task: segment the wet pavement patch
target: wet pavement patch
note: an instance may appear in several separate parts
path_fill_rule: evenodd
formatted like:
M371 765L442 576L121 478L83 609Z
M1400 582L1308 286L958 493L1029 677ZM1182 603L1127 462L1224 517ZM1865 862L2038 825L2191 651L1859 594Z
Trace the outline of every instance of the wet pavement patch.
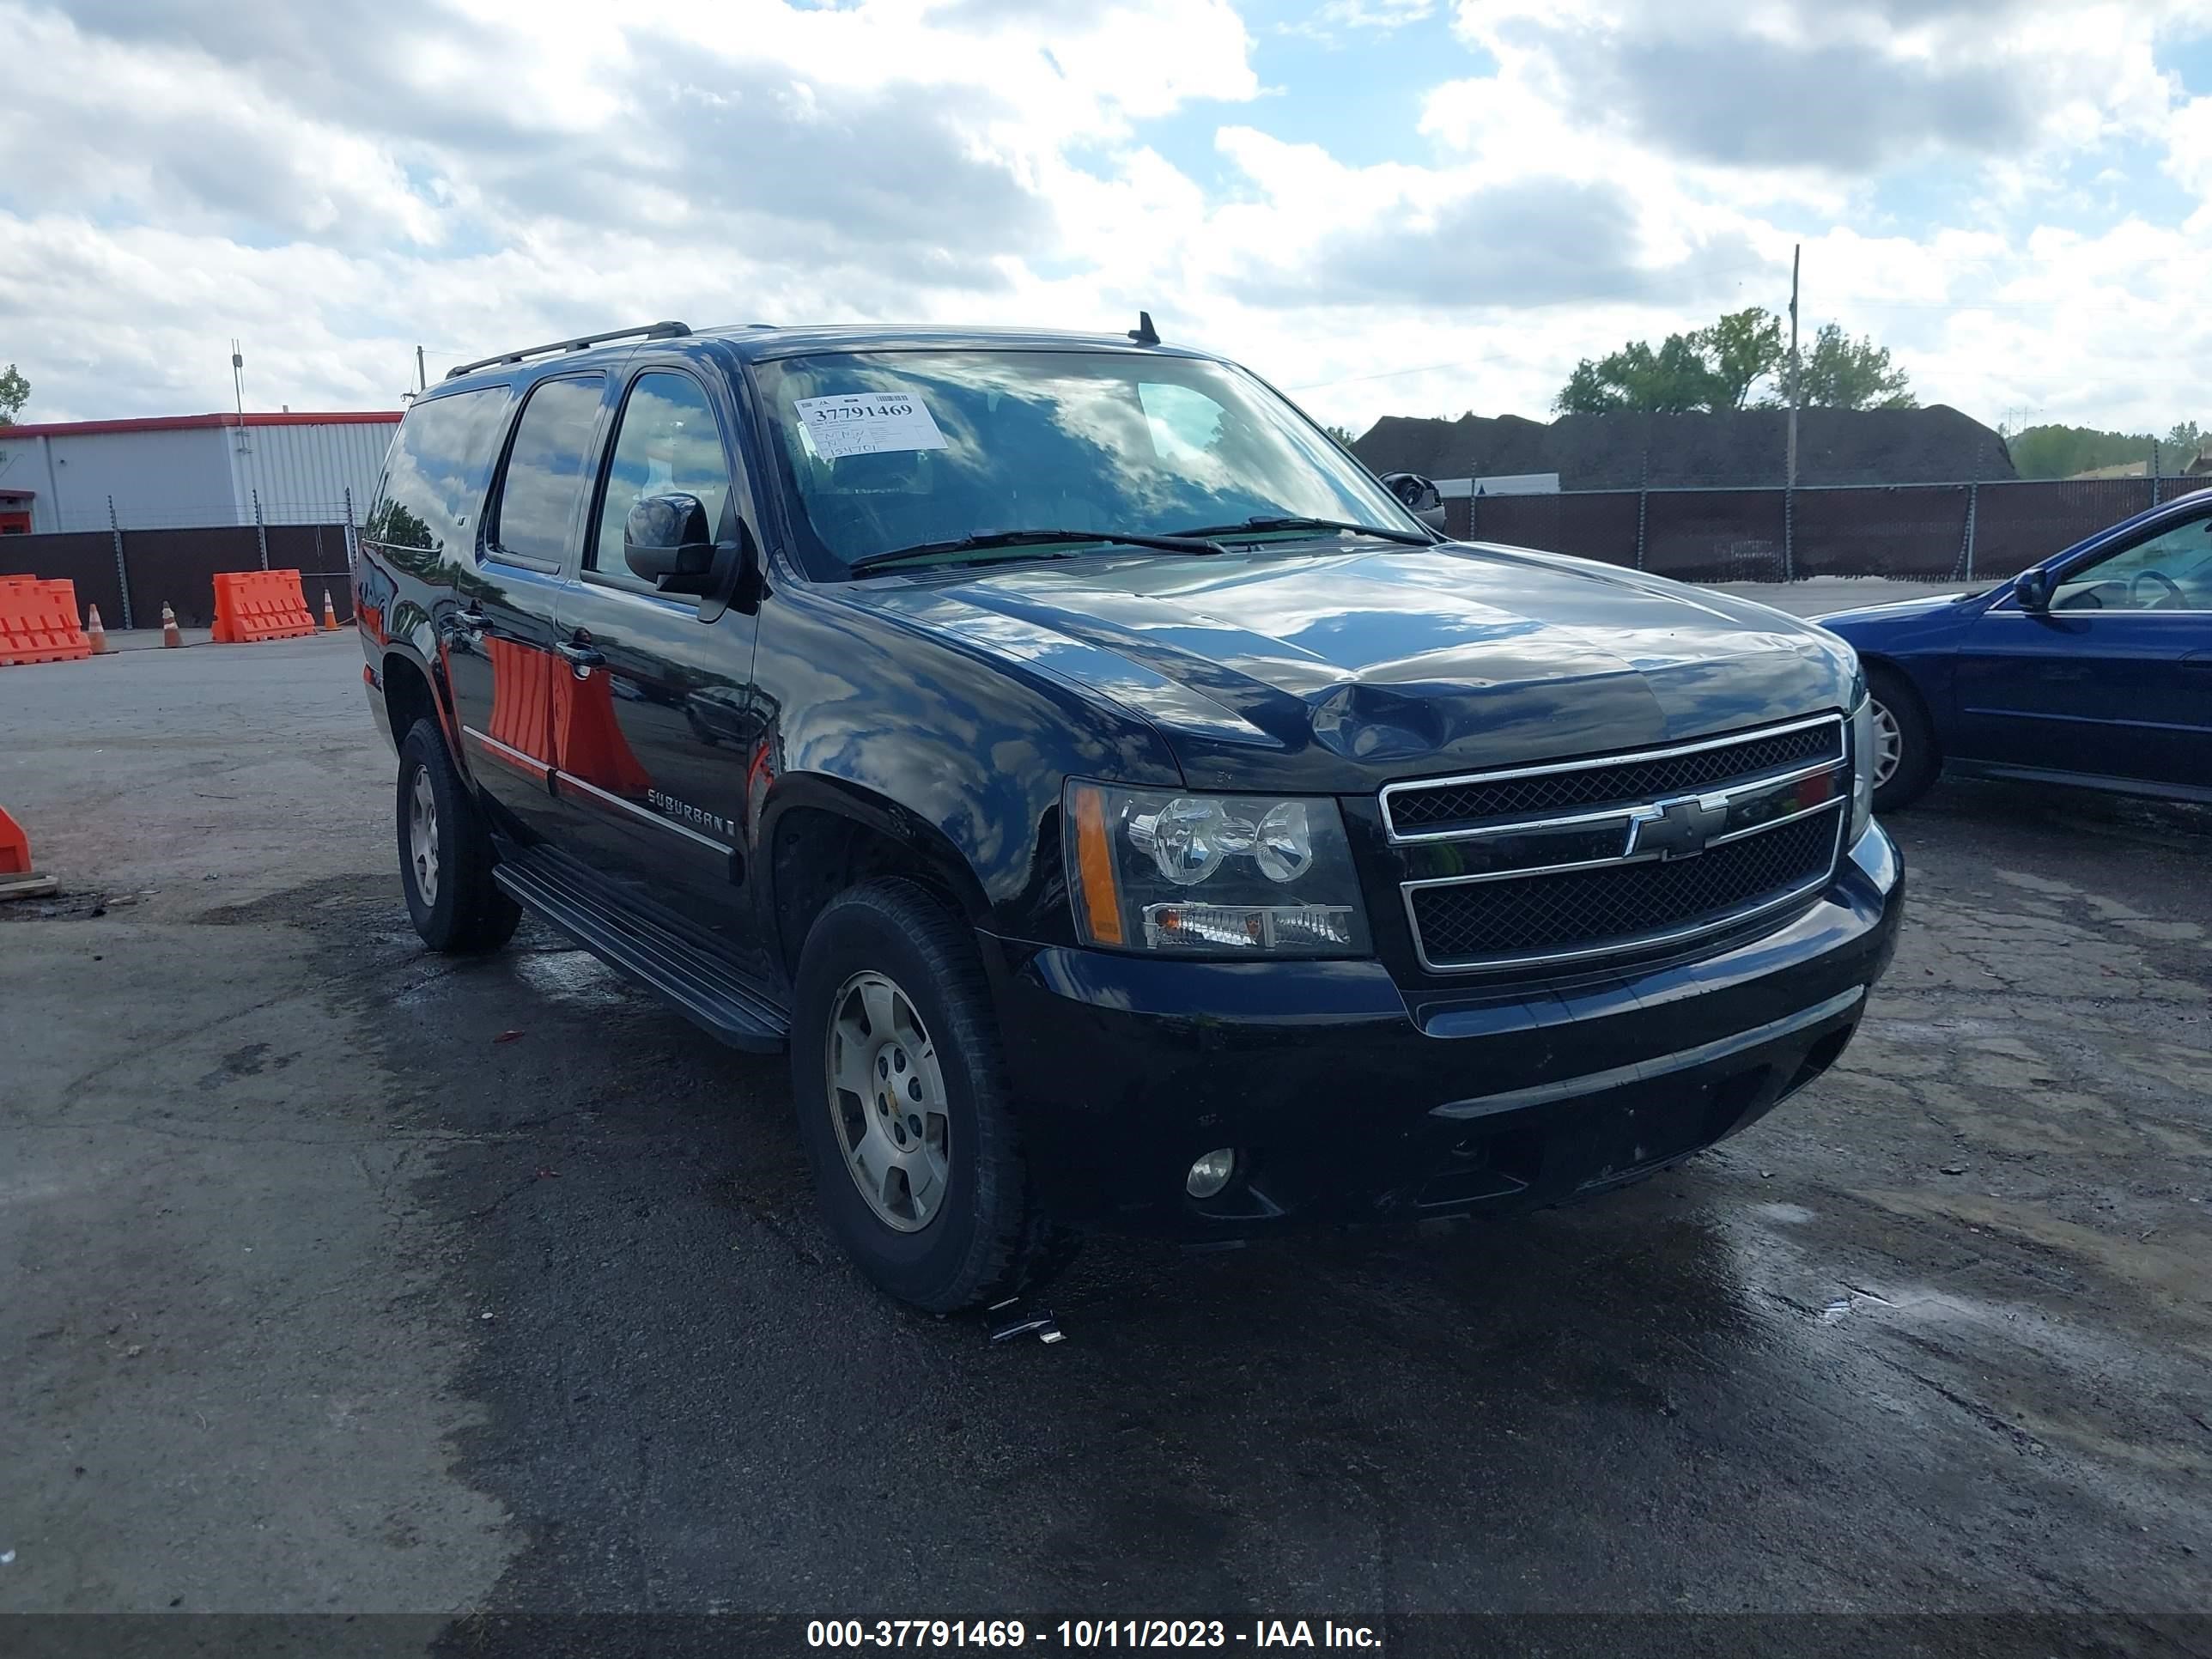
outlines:
M1381 1616L1409 1609L2190 1608L2206 1603L2212 1437L2199 1425L2212 1300L2206 1097L2192 1084L2211 1034L2170 1018L2202 1002L2209 963L2187 939L2125 930L2090 901L2172 903L2180 851L2119 837L2106 846L1958 808L1899 824L1923 908L1860 1042L1832 1074L1746 1137L1639 1188L1516 1223L1316 1236L1214 1255L1099 1240L1047 1298L1066 1340L993 1345L989 1317L925 1319L884 1303L848 1271L815 1221L781 1063L723 1052L615 976L537 935L515 957L404 986L356 976L350 995L387 1065L431 1077L451 1143L419 1191L455 1242L467 1304L488 1311L462 1383L485 1416L460 1438L463 1472L506 1504L527 1540L492 1598L501 1609L1188 1606L1243 1614L1285 1604ZM2069 872L2029 909L1976 897L1993 840L2022 868ZM2125 987L2066 985L2068 960L2129 964Z
M1 1590L42 1607L333 1607L469 1614L433 1628L442 1652L705 1651L735 1628L703 1615L915 1612L1376 1620L1408 1651L1464 1651L1458 1613L1521 1616L1498 1639L1546 1652L1741 1651L1743 1613L1955 1614L1948 1625L1790 1618L1757 1627L1761 1652L2178 1652L2197 1627L2159 1621L2212 1606L2212 815L1953 786L1895 822L1913 886L1899 959L1838 1066L1740 1139L1630 1191L1516 1221L1309 1236L1212 1255L1102 1239L1043 1299L1066 1340L993 1342L994 1316L927 1319L885 1303L848 1270L816 1218L782 1062L727 1052L566 941L534 925L481 961L426 955L398 902L384 798L338 800L362 826L310 859L226 805L224 858L251 839L257 867L203 889L187 844L164 848L143 908L11 927L0 958L19 1058L0 1115L0 1226L30 1289L0 1304L0 1335L27 1356L12 1401L27 1449L0 1501ZM1596 1613L1668 1618L1567 1627L1541 1617Z

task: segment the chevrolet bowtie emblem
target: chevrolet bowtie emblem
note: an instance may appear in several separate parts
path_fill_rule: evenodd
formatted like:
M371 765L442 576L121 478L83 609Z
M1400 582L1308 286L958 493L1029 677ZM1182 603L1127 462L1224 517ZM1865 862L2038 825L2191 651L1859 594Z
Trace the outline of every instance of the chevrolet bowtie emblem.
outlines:
M1656 853L1663 860L1692 857L1703 853L1711 840L1725 828L1729 815L1726 796L1678 796L1637 809L1632 815L1632 831L1628 849L1631 854Z

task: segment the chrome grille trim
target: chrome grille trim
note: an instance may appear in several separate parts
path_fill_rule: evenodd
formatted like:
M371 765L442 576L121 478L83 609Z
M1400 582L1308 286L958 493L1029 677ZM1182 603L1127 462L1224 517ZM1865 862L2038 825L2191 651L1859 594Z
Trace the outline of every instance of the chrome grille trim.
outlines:
M1665 948L1750 924L1806 902L1834 878L1851 795L1847 725L1841 714L1824 714L1716 738L1622 755L1386 785L1379 798L1389 840L1415 848L1451 842L1483 844L1498 836L1532 836L1529 848L1506 847L1494 856L1522 860L1506 867L1401 880L1401 903L1415 956L1425 972L1443 975L1575 963ZM1593 886L1585 881L1490 908L1497 939L1481 941L1483 918L1429 909L1458 945L1521 944L1510 935L1534 932L1530 917L1559 923L1560 949L1501 949L1492 954L1431 955L1416 898L1436 890L1620 870L1633 884L1637 866L1686 861L1823 814L1835 812L1833 831L1808 842L1803 831L1769 852L1778 880L1806 872L1785 890L1714 896L1735 908L1698 915L1679 926L1653 927L1660 892L1689 900L1692 884L1651 877L1660 888ZM1767 759L1767 769L1710 776L1704 789L1652 787L1649 771L1636 779L1643 793L1605 798L1605 805L1550 813L1531 809L1442 830L1399 833L1391 815L1392 799L1413 791L1458 788L1507 780L1660 763L1734 747L1746 748L1746 759ZM1729 829L1724 815L1710 837L1676 852L1637 846L1644 827L1687 805L1723 814L1792 807L1787 791L1825 775L1835 779L1830 798ZM1818 730L1832 735L1822 758L1779 769L1771 760L1771 739ZM1601 938L1582 930L1614 904L1626 933ZM1717 866L1711 881L1722 889L1748 872L1739 858L1725 874ZM1560 832L1555 853L1573 854L1559 862L1540 862L1547 832ZM1613 824L1621 827L1618 853L1589 857L1607 844Z
M1832 713L1711 738L1626 753L1439 777L1401 781L1385 785L1379 793L1386 836L1395 844L1407 845L1458 840L1487 834L1617 816L1626 809L1572 814L1500 814L1497 823L1430 830L1400 831L1393 813L1394 798L1414 793L1668 760L1733 746L1748 745L1822 726L1832 728L1835 739L1832 752L1812 765L1811 771L1826 770L1846 759L1844 716ZM1644 803L1639 797L1627 799L1627 806ZM1698 792L1684 789L1667 791L1670 794Z
M1595 945L1565 951L1436 961L1428 955L1413 903L1417 890L1464 884L1486 878L1445 878L1401 884L1401 901L1417 957L1425 971L1439 975L1489 971L1591 960L1597 957L1644 952L1741 927L1800 903L1822 890L1834 877L1833 857L1826 868L1801 885L1749 908L1692 926L1613 939ZM1645 859L1628 859L1507 872L1520 877L1551 875L1573 871L1632 865ZM1811 809L1812 812L1838 810L1847 803L1847 798ZM1770 823L1746 834L1753 834L1779 826ZM1844 818L1839 811L1838 842Z

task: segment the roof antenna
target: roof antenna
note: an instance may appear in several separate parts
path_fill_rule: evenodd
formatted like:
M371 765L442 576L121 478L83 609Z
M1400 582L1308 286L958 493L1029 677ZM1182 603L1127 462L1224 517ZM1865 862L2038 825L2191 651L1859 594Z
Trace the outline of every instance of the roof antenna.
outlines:
M1158 345L1161 343L1148 311L1140 311L1139 328L1128 331L1127 337L1139 344L1146 346Z

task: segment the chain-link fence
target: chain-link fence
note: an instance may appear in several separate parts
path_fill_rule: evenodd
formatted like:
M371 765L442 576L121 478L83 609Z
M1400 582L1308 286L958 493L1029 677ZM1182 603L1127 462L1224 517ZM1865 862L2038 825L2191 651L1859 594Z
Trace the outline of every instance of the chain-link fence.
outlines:
M1692 581L1789 580L1822 575L1863 575L1944 583L2007 578L2103 527L2175 495L2212 486L2212 477L2168 477L1737 489L1673 488L1477 496L1447 501L1447 528L1456 537L1565 553Z
M201 525L167 521L160 528L131 528L118 523L53 532L0 536L0 575L26 574L73 581L80 607L97 605L106 624L113 628L156 627L165 603L185 627L209 626L213 617L213 575L218 572L274 568L299 570L310 609L319 617L322 593L327 589L341 621L350 619L355 503L342 497L326 516L304 520L269 515ZM164 520L185 516L163 513Z
M264 496L249 490L242 500L225 495L188 499L163 496L157 509L111 497L70 501L40 509L40 532L60 533L111 530L158 530L344 523L348 504L342 497L327 499Z

